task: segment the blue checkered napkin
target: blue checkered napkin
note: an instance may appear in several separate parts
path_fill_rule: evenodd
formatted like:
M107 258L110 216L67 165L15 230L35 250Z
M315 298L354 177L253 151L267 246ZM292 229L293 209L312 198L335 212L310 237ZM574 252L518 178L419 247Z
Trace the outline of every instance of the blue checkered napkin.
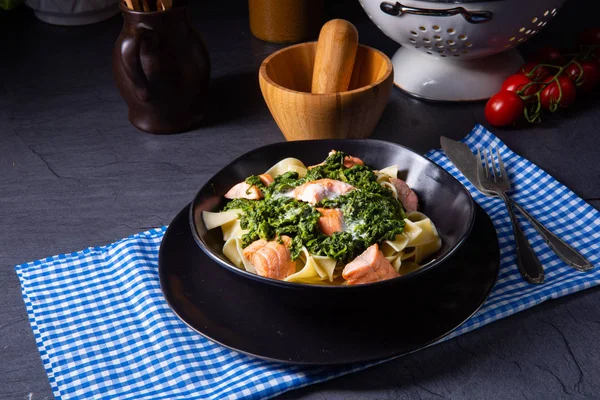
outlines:
M493 221L497 232L501 250L501 264L498 282L483 307L469 320L446 338L448 339L536 305L549 299L559 297L595 286L600 282L600 213L551 176L534 164L511 151L506 145L481 125L476 125L472 132L462 140L475 153L478 146L498 148L507 170L512 186L511 197L547 228L577 249L596 267L587 273L576 271L557 257L527 220L518 213L519 221L531 245L545 269L546 279L543 285L532 285L524 281L516 267L516 248L508 212L502 200L484 196L462 175L441 150L432 150L425 155L447 170L469 190L475 201L481 205Z
M206 399L267 398L290 389L325 380L366 366L336 368L286 366L260 360L230 350L201 337L180 321L170 309L161 293L157 269L159 247L166 227L138 234L107 246L92 248L72 254L55 256L16 267L34 335L55 396L59 399Z
M281 365L249 357L210 342L190 329L174 315L161 294L157 270L158 251L165 227L138 234L109 245L66 255L55 256L16 267L34 335L55 396L60 399L205 399L268 398L291 389L326 380L369 367L372 363L332 368ZM453 333L453 337L530 307L548 299L558 297L596 285L600 282L600 268L587 273L580 273L568 267L551 252L532 228L527 225L526 233L546 269L547 279L545 285L530 285L524 282L516 268L514 246L507 212L500 200L481 196L453 166L441 151L431 151L428 156L461 180L494 221L499 237L502 255L499 281L489 299L479 312ZM544 224L578 249L598 266L600 257L600 214L539 168L515 154L483 127L477 126L464 140L470 147L494 145L499 147L515 188L513 197Z

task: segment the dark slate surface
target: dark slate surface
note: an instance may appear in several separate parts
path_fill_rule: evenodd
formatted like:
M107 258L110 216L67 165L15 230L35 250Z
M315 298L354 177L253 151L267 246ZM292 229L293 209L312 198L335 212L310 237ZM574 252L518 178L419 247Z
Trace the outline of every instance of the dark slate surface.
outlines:
M0 399L45 399L52 395L27 318L13 266L18 263L107 243L148 228L166 224L193 196L199 186L228 161L254 147L283 140L262 99L256 79L257 68L267 55L281 47L260 42L249 34L245 1L194 5L194 22L206 41L212 60L211 108L205 125L192 132L165 138L137 132L126 120L126 109L113 84L110 67L112 46L122 25L119 17L92 26L67 28L47 25L37 21L26 7L0 16L0 219ZM600 394L600 288L550 302L450 341L360 373L285 394L286 399L381 399L446 398L525 399L592 398ZM560 116L553 116L538 126L493 130L514 150L538 164L593 205L600 209L600 170L598 163L600 112L599 101L591 97ZM482 104L427 104L395 91L373 137L394 141L423 152L437 146L440 134L460 139L478 122L484 122ZM566 46L574 39L579 28L596 23L598 7L588 0L571 0L545 32L522 47L525 54L548 42ZM354 2L328 3L331 14L355 21L362 41L392 55L396 45L376 29Z

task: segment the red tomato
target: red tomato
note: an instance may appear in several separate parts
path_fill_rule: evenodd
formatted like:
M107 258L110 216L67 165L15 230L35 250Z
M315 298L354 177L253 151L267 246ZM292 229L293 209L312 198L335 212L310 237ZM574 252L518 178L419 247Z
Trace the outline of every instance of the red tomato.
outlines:
M542 107L547 110L551 110L552 106L557 103L559 107L564 108L570 106L575 101L576 95L576 86L567 76L562 75L557 78L557 81L551 81L553 78L548 79L547 82L552 82L542 90L540 98Z
M504 126L509 125L516 121L524 113L524 103L520 97L513 92L507 91L500 91L500 92L491 97L487 103L485 109L485 115L488 122L495 126Z
M600 65L594 61L582 61L578 63L572 63L566 68L564 72L576 85L578 90L582 93L589 93L600 81Z
M596 45L600 45L600 28L586 28L579 36L578 44L586 46Z
M531 84L525 88L526 85L532 83L532 80L526 76L522 74L515 74L508 77L502 84L501 91L505 90L507 91L514 92L523 96L530 96L535 94L539 89L539 85L535 84ZM516 92L523 91L520 93Z
M542 66L536 67L540 64L536 62L529 62L520 67L519 73L528 76L531 80L536 81L544 81L547 77L551 75L551 74L547 67Z
M536 61L543 63L555 64L560 65L564 62L564 58L561 54L559 49L552 47L544 47L538 51L535 57Z
M582 93L587 93L591 91L600 81L600 66L597 62L591 61L583 61L579 63L581 65L582 71L581 79L577 83L577 89Z
M563 73L567 76L575 83L576 83L581 80L581 79L583 75L583 71L581 67L576 63L570 63L565 69Z

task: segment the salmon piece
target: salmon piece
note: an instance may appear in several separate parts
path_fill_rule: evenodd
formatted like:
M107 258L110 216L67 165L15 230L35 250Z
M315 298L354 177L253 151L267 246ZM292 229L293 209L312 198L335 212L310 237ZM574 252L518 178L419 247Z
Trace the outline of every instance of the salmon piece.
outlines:
M260 174L259 177L262 182L265 186L268 186L274 182L274 179L270 176L272 175L268 174L264 173L266 174Z
M410 212L417 211L418 207L418 197L414 191L403 181L399 179L395 178L390 178L390 183L395 187L398 194L398 200L400 200L406 212Z
M224 197L228 199L234 199L243 198L253 200L258 200L263 198L262 192L255 186L251 186L245 182L240 182L232 187L225 195Z
M242 198L253 200L258 200L263 198L263 194L258 187L248 185L245 181L239 183L235 185L226 193L224 197L229 199L233 199ZM268 186L274 182L274 179L268 174L260 174L259 177L262 183L266 186Z
M320 212L321 216L318 221L318 226L322 233L330 237L333 233L343 231L343 215L340 209L334 209L316 208L316 210Z
M360 158L351 156L347 156L344 158L344 162L343 165L347 168L351 168L356 165L364 165L364 163Z
M289 248L293 239L287 236L280 236L284 244L279 244L277 240L268 242L263 246L256 250L252 255L250 261L259 275L275 279L282 280L296 272L296 264L292 260ZM253 245L260 241L255 241Z
M364 163L360 158L351 156L346 156L344 159L344 165L346 168L350 168L354 166L355 165L364 165ZM311 169L325 164L325 162L323 162L318 164L306 167L309 169ZM332 149L328 155L331 156L331 155L336 153L337 151Z
M300 201L303 201L314 205L324 199L329 199L338 197L347 193L355 189L352 185L339 181L330 179L322 179L311 182L308 182L295 188L291 193L290 196Z
M384 257L377 244L373 244L351 262L346 265L343 270L342 275L349 285L362 284L376 282L394 278L400 276L395 270L389 261Z
M266 245L269 242L263 239L260 239L255 241L245 248L244 248L242 252L245 258L250 261L251 260L253 255L260 249Z

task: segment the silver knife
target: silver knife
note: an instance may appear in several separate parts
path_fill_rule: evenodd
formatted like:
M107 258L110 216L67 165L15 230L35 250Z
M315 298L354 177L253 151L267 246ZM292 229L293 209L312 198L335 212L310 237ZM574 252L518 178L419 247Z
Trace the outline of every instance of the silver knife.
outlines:
M554 252L566 263L570 266L578 270L583 272L591 270L593 266L585 257L572 247L547 229L525 210L509 197L510 204L524 216L540 234L545 241ZM483 190L479 184L477 176L477 159L466 144L456 141L450 139L442 136L440 140L441 145L445 153L450 160L465 177L482 193L489 196L494 195Z

